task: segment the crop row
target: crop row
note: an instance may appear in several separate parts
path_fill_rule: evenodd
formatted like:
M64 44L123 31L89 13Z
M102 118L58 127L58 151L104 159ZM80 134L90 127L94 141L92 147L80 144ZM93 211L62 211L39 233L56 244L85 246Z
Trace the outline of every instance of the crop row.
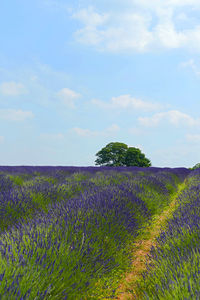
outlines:
M26 167L0 167L0 225L1 229L0 242L0 299L74 299L100 299L104 295L114 294L116 285L122 273L127 270L131 263L130 254L131 244L144 224L151 219L153 215L160 212L170 201L170 195L176 191L178 183L182 181L190 172L186 169L130 168L98 168Z
M172 219L168 221L167 228L160 235L157 240L158 247L152 248L150 256L151 262L148 266L148 270L143 275L143 280L138 286L138 291L140 295L139 299L164 299L168 300L175 299L179 300L186 299L200 299L200 168L190 173L187 178L187 188L181 194L178 200L179 205L177 210L174 213Z

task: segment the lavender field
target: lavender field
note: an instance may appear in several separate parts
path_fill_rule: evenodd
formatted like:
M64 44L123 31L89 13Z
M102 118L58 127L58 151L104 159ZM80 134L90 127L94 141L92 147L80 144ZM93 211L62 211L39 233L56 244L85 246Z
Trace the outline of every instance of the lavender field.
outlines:
M185 188L179 198L179 205L167 227L158 238L159 247L151 251L152 262L138 287L141 296L137 299L200 299L199 276L200 269L199 242L199 216L200 170L193 171L183 168L96 167L29 167L0 167L0 299L92 299L115 298L115 292L124 273L128 271L131 263L131 253L134 242L143 227L152 221L153 217L162 213L163 209L169 205L180 184L185 182Z
M152 246L150 257L151 255L151 262L148 266L148 270L143 273L143 279L138 286L139 294L141 299L196 299L200 299L200 168L191 172L186 179L186 188L181 194L178 200L178 209L174 212L173 217L168 223L166 230L163 231L157 239L158 245L156 249Z

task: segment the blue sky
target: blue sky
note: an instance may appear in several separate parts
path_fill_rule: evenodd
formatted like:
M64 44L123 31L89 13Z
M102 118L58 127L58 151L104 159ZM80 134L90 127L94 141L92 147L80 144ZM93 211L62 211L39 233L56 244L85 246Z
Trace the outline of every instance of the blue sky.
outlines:
M33 1L21 0L7 0L0 3L0 165L95 166L95 154L110 142L122 142L130 146L140 148L156 167L191 167L200 161L200 2L196 0L105 0L72 0L37 0Z

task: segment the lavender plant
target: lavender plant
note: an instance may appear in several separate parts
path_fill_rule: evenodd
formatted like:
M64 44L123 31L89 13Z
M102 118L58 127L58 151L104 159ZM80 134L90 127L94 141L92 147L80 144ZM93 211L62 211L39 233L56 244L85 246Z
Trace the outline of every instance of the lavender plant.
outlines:
M188 186L182 193L179 198L179 207L175 212L172 219L168 222L167 229L161 233L158 239L158 249L152 248L150 257L151 259L151 263L148 267L148 271L143 274L144 280L139 284L138 289L140 292L140 299L200 299L200 293L200 218L200 170L196 170L191 172L187 178Z
M130 265L131 244L141 228L147 222L169 202L171 193L175 192L177 184L185 178L189 171L185 169L172 169L125 167L88 167L84 168L74 167L0 167L0 172L4 172L0 179L0 218L1 222L0 247L0 299L100 299L104 296L113 296L122 273L126 271Z

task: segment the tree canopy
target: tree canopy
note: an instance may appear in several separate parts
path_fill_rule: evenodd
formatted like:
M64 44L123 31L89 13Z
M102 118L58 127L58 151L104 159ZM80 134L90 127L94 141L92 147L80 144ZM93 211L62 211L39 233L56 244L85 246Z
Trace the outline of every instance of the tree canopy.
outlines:
M132 147L128 147L126 144L117 142L111 142L104 147L98 152L96 153L97 159L96 158L95 163L96 165L109 166L130 166L147 167L151 166L151 164L150 160L146 158L139 148Z
M190 169L194 170L200 168L200 163L197 163L197 164Z

